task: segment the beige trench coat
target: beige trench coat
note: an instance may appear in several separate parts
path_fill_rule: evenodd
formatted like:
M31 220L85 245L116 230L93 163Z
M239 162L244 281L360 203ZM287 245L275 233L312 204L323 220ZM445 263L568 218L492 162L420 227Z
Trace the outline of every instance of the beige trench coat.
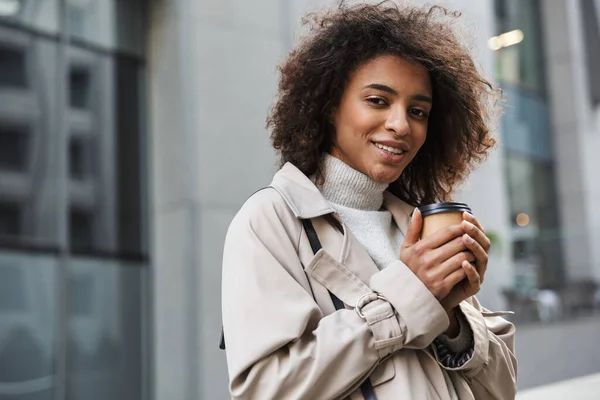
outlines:
M499 315L483 308L474 297L460 305L474 333L474 354L468 362L459 368L446 368L438 362L430 343L448 328L449 321L444 309L418 278L400 260L380 271L354 236L343 225L343 234L324 218L328 213L339 219L312 181L289 162L276 174L270 187L257 192L247 201L231 223L226 239L223 259L222 308L231 397L235 399L340 399L350 396L353 400L362 399L359 386L369 376L378 400L414 399L418 400L451 399L441 368L447 369L460 399L514 399L516 391L516 359L514 355L514 326ZM413 208L387 192L384 204L402 231L406 231ZM314 256L300 219L311 218L324 248ZM361 318L353 308L360 297L373 292L383 295L386 300L377 299L376 295L367 296ZM335 311L328 290L344 302L348 309Z

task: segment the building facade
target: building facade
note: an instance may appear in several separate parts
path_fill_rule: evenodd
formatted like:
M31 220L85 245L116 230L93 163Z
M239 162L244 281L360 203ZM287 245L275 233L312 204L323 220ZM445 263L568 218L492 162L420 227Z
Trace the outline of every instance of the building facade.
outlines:
M147 398L147 329L143 329L148 300L149 253L148 242L146 118L146 17L145 4L140 1L117 2L80 0L12 1L2 0L0 8L0 399L66 399Z
M276 94L278 66L303 30L300 16L336 2L321 0L199 1L0 0L0 399L228 399L225 355L217 346L220 333L220 269L223 241L230 221L249 194L268 184L277 167L264 120ZM563 317L589 305L589 297L569 295L600 280L600 162L600 79L592 72L600 70L600 0L455 0L442 2L465 13L461 19L482 70L503 89L508 106L497 131L499 146L456 194L456 199L469 203L494 242L486 281L479 297L488 308L518 307L522 323L540 319L536 300L540 289L549 289L561 299Z

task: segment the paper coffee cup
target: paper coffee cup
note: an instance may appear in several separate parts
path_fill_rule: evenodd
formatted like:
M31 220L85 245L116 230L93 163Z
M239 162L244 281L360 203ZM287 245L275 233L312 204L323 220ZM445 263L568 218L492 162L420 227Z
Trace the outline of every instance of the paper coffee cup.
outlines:
M424 238L448 226L460 224L463 219L461 213L466 212L472 213L470 208L466 203L450 202L442 202L440 203L435 203L419 207L423 218L423 225L421 234L421 238Z

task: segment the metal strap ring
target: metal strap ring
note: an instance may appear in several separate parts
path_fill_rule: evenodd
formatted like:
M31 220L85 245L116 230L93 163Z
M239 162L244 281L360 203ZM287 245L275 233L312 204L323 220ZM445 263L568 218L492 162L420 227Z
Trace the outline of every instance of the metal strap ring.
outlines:
M360 296L356 302L354 309L358 316L362 318L362 319L366 319L364 315L361 311L362 307L370 303L371 302L361 305L361 301L366 297L370 296L374 294L376 295L376 299L382 300L387 302L387 299L383 296L378 293L374 292L370 292L372 293L367 293Z

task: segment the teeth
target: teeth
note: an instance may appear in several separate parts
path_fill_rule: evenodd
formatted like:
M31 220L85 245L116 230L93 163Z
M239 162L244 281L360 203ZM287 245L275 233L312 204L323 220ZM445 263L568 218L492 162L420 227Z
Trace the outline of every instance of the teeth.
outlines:
M400 155L404 153L404 151L399 149L387 146L382 145L378 143L374 143L376 146L390 153Z

